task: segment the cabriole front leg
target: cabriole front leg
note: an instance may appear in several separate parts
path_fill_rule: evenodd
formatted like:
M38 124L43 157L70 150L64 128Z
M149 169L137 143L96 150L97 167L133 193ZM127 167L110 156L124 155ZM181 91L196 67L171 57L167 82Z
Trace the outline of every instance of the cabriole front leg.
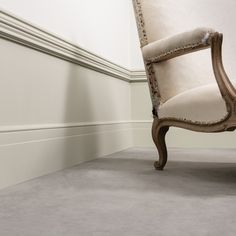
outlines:
M152 137L155 144L157 148L159 155L159 160L154 162L154 166L156 170L163 170L164 166L166 165L167 159L167 150L165 140L165 136L170 127L166 126L161 126L158 121L158 118L154 118L154 119L152 127Z

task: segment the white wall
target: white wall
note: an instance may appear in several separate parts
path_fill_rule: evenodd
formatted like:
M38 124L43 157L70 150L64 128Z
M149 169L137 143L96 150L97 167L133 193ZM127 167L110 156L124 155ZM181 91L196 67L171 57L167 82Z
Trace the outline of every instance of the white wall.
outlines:
M107 75L91 71L88 74L88 69L82 67L28 48L9 42L5 40L1 40L0 49L2 56L0 59L1 69L0 92L0 101L2 101L0 108L1 117L0 122L0 126L24 125L51 124L86 122L103 122L112 121L129 120L131 115L130 106L130 88L128 83L114 78L110 79Z
M85 0L72 0L68 1L64 0L19 0L0 0L0 7L16 15L62 37L76 44L113 62L132 70L142 70L144 69L138 37L134 14L131 0Z
M22 18L58 35L86 49L118 64L128 68L130 67L130 55L129 51L130 31L130 16L131 6L128 0L68 0L0 0L0 7Z
M131 115L131 104L130 83L121 80L83 67L12 42L0 39L0 70L1 74L0 89L0 188L8 186L67 167L124 149L132 146L132 133L130 121Z
M42 32L37 30L27 29L28 34L22 36L25 24L12 18L6 20L3 15L3 20L12 30L6 32L14 35L11 40L16 36L24 40L31 40L31 33L36 34L36 38L25 46L0 38L0 111L1 115L0 122L0 188L5 187L86 161L131 147L133 142L131 118L131 88L128 82L116 78L116 70L126 78L127 71L101 60L85 52L78 52L75 46L70 53L71 58L77 52L75 63L57 58L58 48L52 43L45 53L30 48L31 43L39 43L40 47L47 45L47 40L43 43L38 40ZM98 17L91 16L87 12L91 4L87 1L71 1L67 9L64 1L56 1L54 6L52 2L34 1L0 1L1 6L8 11L18 15L29 22L38 25L58 34L86 48L124 66L129 66L129 21L127 15L130 9L124 6L125 1L115 1L113 6L110 1L104 1L98 6L97 1L94 1L94 9L90 10ZM98 72L83 65L75 64L80 57L83 62L83 54L94 64L104 63L105 70L110 70L114 76L108 76L104 70ZM55 56L48 55L50 50L57 50ZM14 27L20 26L19 32L14 31ZM63 46L59 48L60 54L64 51ZM78 30L75 24L78 20ZM79 4L79 11L75 10ZM55 12L55 6L59 8Z
M134 12L132 4L131 4L130 5L130 69L133 70L144 70L144 65L141 52L139 39L138 37L138 33L136 25ZM130 0L130 4L131 2Z

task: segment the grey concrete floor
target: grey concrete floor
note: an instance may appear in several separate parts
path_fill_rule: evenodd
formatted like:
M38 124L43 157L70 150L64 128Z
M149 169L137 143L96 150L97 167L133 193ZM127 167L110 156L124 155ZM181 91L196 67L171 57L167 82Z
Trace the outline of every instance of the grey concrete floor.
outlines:
M165 170L161 172L153 170L153 162L157 155L155 149L150 149L133 148L61 171L26 182L0 191L0 236L83 236L119 235L136 236L156 235L161 236L193 236L212 235L217 236L236 235L236 149L207 149L203 150L185 149L169 149L169 160Z

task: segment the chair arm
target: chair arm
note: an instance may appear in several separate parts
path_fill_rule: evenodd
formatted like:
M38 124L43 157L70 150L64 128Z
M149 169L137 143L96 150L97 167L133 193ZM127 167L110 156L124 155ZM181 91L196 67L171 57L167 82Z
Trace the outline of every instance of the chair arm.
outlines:
M142 48L143 57L145 61L150 63L163 61L185 54L210 47L211 43L211 36L216 32L212 29L208 28L196 28L196 29L182 33L166 38L153 42L147 45Z
M236 111L235 103L236 99L236 90L234 86L232 84L225 71L222 60L222 50L223 34L219 33L215 33L212 37L211 42L211 51L212 63L214 74L222 96L226 102L227 105L230 106L229 104L233 104L231 108L230 109L234 110ZM228 110L229 110L229 106L228 108Z

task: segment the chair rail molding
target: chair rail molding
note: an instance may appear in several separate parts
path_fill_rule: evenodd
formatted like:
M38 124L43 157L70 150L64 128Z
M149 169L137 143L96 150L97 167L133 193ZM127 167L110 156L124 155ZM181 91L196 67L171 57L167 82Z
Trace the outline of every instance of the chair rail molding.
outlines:
M0 9L0 37L5 39L25 46L48 54L64 60L69 61L82 66L111 76L131 83L134 82L147 82L146 78L145 71L137 70L130 70L126 68L116 64L100 56L86 50L82 48L77 45L70 42L55 34L41 28L16 16L15 15L4 10Z

